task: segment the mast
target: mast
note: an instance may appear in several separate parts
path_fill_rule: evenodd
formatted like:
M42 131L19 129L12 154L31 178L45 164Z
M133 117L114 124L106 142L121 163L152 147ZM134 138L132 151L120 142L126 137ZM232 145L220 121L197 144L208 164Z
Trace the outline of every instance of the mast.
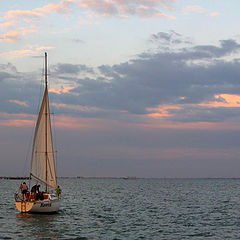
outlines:
M46 144L48 144L47 139L48 135L47 137L47 129L48 125L47 127L48 114L47 109L48 99L46 99L45 104L46 104L45 109L46 109L45 112L45 159L46 157L45 161L46 173L45 177L46 183L46 193L47 191L47 177L48 173L47 168L48 154L47 149L48 145ZM45 51L45 92L48 91L47 86L47 54Z

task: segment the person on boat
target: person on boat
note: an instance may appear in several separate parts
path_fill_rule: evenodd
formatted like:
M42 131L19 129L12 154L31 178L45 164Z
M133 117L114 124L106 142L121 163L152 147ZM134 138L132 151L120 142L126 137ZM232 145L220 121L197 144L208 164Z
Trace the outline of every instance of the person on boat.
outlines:
M61 188L58 186L57 185L56 192L58 196L59 197L61 193Z
M22 195L22 199L24 202L24 195L26 200L28 199L28 194L27 196L28 190L28 188L25 182L23 182L20 187L20 188Z
M44 200L44 196L43 192L38 192L36 195L36 200Z
M37 184L33 186L31 190L31 192L35 193L39 193L40 191L40 185L37 185Z
M30 200L35 200L36 198L36 192L34 187L31 188Z
M36 186L38 185L34 185L31 189L31 193L34 193L35 195L36 191Z

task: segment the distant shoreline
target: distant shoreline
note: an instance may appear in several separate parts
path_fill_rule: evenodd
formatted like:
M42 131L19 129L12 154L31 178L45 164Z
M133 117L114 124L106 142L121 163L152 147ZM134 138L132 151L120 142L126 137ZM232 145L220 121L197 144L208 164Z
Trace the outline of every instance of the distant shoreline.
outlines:
M174 177L176 178L168 177L170 178L166 177L129 177L130 178L122 177L102 177L86 176L88 177L80 176L75 176L77 177L71 176L65 176L63 177L58 177L58 179L119 179L130 180L147 179L164 179L168 180L181 179L236 179L234 180L240 179L240 178L230 177L201 177L195 177L197 178L191 177L193 178L189 177ZM0 176L0 179L18 180L28 180L29 178L30 177L25 177L13 176L15 177L9 176Z
M0 179L7 179L20 180L26 180L30 178L28 177L20 177L16 176L18 177L13 177L1 176Z

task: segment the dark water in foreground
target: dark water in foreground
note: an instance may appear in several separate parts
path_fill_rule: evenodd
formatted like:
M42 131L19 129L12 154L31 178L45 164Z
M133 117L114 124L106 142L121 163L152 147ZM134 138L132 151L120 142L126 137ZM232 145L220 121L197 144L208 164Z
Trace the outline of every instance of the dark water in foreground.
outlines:
M240 180L222 179L140 179L134 180L112 179L59 179L60 184L63 190L63 200L62 207L59 213L50 215L28 214L21 214L15 209L13 195L20 182L15 180L0 180L0 239L126 239L167 239L171 240L178 239L240 239Z

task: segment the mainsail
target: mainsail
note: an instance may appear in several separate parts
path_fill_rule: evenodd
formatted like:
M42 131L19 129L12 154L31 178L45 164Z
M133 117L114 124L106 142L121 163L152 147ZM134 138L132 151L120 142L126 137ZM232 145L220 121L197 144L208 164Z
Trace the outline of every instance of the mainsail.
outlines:
M57 186L55 167L54 155L52 137L51 124L49 104L48 93L46 74L45 75L45 83L46 83L44 96L42 102L36 125L32 153L31 172L30 176L39 181L46 184L46 190L47 187L56 188ZM45 58L46 60L46 53Z

